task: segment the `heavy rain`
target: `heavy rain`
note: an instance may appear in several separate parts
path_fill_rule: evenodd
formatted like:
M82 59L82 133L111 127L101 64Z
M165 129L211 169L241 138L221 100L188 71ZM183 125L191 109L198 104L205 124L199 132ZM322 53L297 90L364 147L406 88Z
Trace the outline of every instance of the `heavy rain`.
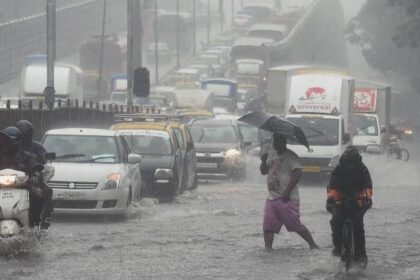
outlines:
M13 0L0 0L0 280L135 279L317 279L340 280L379 279L420 280L420 142L419 45L420 41L419 24L420 1L411 0Z

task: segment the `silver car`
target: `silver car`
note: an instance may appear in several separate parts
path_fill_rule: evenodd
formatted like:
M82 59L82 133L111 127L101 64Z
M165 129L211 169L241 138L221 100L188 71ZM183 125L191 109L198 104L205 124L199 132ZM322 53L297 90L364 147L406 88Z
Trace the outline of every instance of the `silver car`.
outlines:
M140 168L141 156L136 154L129 154L127 145L123 137L115 131L95 129L77 128L49 130L43 138L43 143L47 151L56 153L56 158L52 163L55 168L55 176L48 182L53 191L53 204L55 213L74 214L124 214L131 203L140 199L141 181Z

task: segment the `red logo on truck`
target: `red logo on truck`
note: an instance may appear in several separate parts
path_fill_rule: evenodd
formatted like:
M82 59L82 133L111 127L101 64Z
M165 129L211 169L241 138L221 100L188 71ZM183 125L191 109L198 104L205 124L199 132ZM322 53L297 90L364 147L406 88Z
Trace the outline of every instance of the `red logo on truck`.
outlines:
M316 100L325 99L326 95L326 91L324 88L320 87L311 87L313 88L309 88L305 91L305 95L298 100Z

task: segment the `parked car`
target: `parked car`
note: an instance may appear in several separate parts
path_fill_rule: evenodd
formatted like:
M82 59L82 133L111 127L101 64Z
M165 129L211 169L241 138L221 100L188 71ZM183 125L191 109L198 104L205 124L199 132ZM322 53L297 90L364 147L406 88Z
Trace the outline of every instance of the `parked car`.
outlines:
M240 180L244 178L246 169L245 154L245 148L252 144L244 142L238 127L237 121L231 120L196 120L190 126L190 130L194 141L197 158L197 170L199 179L225 179Z
M161 199L167 199L171 200L175 198L183 188L184 170L183 154L172 126L167 122L159 118L155 119L151 116L134 116L121 117L126 120L115 124L110 128L113 130L118 130L125 138L132 153L136 153L142 155L142 163L141 174L143 182L142 195L149 197L155 197Z
M157 45L158 62L161 63L169 63L171 60L171 52L167 43L165 42L158 42ZM151 63L155 62L156 56L156 49L155 42L151 42L148 47L147 52L147 59L149 63Z
M129 153L126 141L116 131L82 128L66 128L47 131L42 142L46 149L50 152L56 153L56 158L52 164L55 169L55 174L49 184L53 191L53 202L55 213L84 214L124 214L131 202L140 200L141 184L140 167L141 155Z

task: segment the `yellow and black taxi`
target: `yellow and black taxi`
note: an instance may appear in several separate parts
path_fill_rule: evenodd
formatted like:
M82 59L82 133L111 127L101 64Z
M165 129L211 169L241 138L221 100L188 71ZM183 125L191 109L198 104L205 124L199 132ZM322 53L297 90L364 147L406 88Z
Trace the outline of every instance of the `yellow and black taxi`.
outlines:
M169 122L159 117L131 114L126 115L117 115L115 124L110 128L113 130L118 130L125 138L131 153L142 155L141 172L143 186L142 191L142 196L151 197L156 197L160 199L167 199L171 200L178 195L183 188L185 175L184 176L185 168L184 159L185 149L183 150L183 145L178 139L177 133Z
M184 123L189 123L194 120L208 120L212 119L213 115L212 113L206 110L198 109L178 109L177 111L176 109L176 114L180 120Z

